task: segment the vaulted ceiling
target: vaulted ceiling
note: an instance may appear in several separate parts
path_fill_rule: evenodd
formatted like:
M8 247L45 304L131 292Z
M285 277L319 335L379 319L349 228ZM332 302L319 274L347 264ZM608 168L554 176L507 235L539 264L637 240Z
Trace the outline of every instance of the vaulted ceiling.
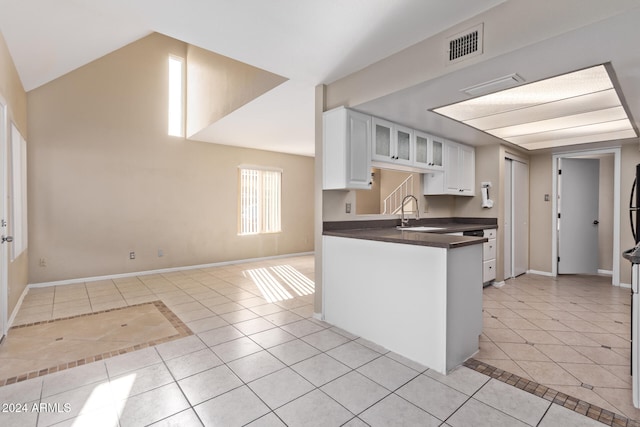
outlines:
M286 82L225 117L200 137L207 141L307 155L314 155L314 88L317 84L333 82L507 1L503 0L255 0L227 1L215 0L57 0L0 0L0 30L6 41L26 91L34 89L154 31L288 78ZM617 10L633 7L631 0L610 0ZM372 111L384 112L386 104L382 102L377 106L370 104ZM629 40L637 40L638 34L630 34Z

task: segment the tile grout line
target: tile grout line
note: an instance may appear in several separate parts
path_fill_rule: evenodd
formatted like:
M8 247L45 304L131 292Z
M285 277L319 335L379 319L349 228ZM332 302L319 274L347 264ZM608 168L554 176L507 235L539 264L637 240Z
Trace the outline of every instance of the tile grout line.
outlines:
M628 342L628 337L621 335L619 327L611 330L613 324L624 325L624 329L628 328L629 324L622 321L628 318L629 303L626 293L617 298L614 293L612 300L605 309L595 311L588 305L596 305L601 303L598 294L592 292L587 295L584 291L584 283L573 287L580 286L581 294L577 297L573 292L573 288L562 294L556 293L544 296L543 300L539 298L540 292L528 292L523 289L515 288L516 292L504 293L496 291L496 295L504 295L500 298L488 298L499 307L488 307L485 311L490 312L494 308L507 308L513 310L510 305L504 305L505 301L510 302L515 299L525 303L530 303L528 295L538 299L540 303L549 305L556 304L554 311L558 311L557 303L560 298L566 303L579 307L579 311L569 310L569 314L573 315L572 319L558 318L557 321L566 327L571 333L580 335L586 339L595 340L595 345L586 347L597 349L604 347L612 351L612 355L625 357L626 346L612 348L599 340L592 338L589 334L613 336ZM583 356L589 361L588 365L601 366L592 357L578 349L579 345L567 344L565 340L561 339L559 345L577 352ZM602 409L605 418L611 418L615 412L622 412L604 396L600 396L614 411ZM591 332L585 331L583 327L577 330L574 324L572 327L572 321L579 321L589 325ZM590 284L588 291L604 289L609 296L611 290L607 287L603 288L600 284ZM584 382L576 379L575 375L569 372L550 356L546 356L579 383ZM539 306L529 305L534 309L550 317L554 317L554 313L548 313ZM541 326L536 325L541 330L552 335L558 339L553 332ZM526 372L515 359L508 355L510 360ZM508 329L520 335L519 331L513 329L510 325L506 324ZM548 291L539 285L534 287L542 292ZM489 336L484 335L492 344L497 345ZM593 331L593 327L601 329ZM619 348L623 353L615 351ZM503 297L509 295L509 300ZM551 285L558 286L558 282ZM613 373L613 377L619 377ZM521 301L524 299L529 301Z
M31 326L37 326L62 320L69 320L122 310L133 307L137 307L149 304L153 304L159 312L174 328L178 332L177 334L146 342L132 345L125 348L105 352L100 354L87 356L83 358L25 373L20 373L8 378L0 379L0 387L24 381L31 378L42 377L48 374L61 371L93 362L98 361L144 348L155 346L155 345L191 335L194 333L161 301L153 301L155 302L137 304L133 306L122 307L114 309L109 309L94 313L88 313L57 319L53 319L48 321L36 322L32 324L18 325L9 329L19 329Z
M167 364L167 362L154 345L154 350L161 360L167 371L182 394L189 407L194 413L199 421L203 426L205 425L200 416L192 404L189 400L179 382ZM170 415L160 420L154 421L154 423L170 418L179 413L183 412L184 410ZM196 336L206 347L206 344L196 335ZM205 403L201 402L200 404ZM119 421L120 424L120 416Z
M471 358L464 363L464 366L495 379L524 391L542 398L552 403L561 406L585 416L613 427L615 419L622 421L624 426L630 425L633 420L591 404L587 402L564 393L559 392L554 389L526 379L490 365L484 362ZM575 407L572 403L566 406L566 401L576 401ZM508 381L512 379L517 381L512 384ZM578 408L584 408L584 413L578 410ZM556 399L559 394L561 396L557 402ZM601 416L606 419L600 420ZM516 385L521 383L522 387ZM565 396L564 401L562 396Z

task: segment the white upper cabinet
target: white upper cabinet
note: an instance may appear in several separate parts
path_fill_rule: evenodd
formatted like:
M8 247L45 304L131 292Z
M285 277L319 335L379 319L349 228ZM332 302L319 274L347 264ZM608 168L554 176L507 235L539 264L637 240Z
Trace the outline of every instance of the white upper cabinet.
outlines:
M443 172L424 173L424 178L423 187L425 195L436 195L447 194L463 196L475 196L475 149L472 147L456 143L447 140L444 144L444 162L445 166Z
M443 170L444 164L444 142L440 139L419 131L414 131L415 139L415 153L414 166L425 169L436 170Z
M372 117L367 115L341 107L323 113L323 189L371 189L371 145Z
M412 166L414 161L414 130L401 126L391 122L373 117L373 127L372 160L377 161Z
M339 107L323 113L323 190L340 189L346 190L357 189L370 189L372 185L371 178L372 163L376 162L375 166L414 172L424 172L423 189L425 195L436 195L447 194L463 196L473 196L475 185L475 151L473 147L453 142L343 107Z

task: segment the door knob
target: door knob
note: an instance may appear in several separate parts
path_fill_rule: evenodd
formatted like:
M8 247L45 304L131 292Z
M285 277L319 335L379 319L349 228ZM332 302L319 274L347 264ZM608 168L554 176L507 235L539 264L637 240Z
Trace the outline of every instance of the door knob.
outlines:
M1 243L5 243L6 242L10 243L13 242L13 236L2 236L1 239Z
M594 220L593 223L594 225L598 225L599 223L599 221L598 220Z

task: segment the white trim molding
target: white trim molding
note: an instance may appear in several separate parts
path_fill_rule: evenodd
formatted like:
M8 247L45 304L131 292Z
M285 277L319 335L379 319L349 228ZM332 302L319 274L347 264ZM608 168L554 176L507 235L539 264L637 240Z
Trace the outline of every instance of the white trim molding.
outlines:
M288 258L293 257L314 255L314 252L305 252L299 253L272 256L268 257L245 259L206 264L160 269L109 275L62 280L58 281L44 282L29 284L27 288L39 288L43 287L64 285L103 280L117 279L122 278L155 274L167 273L185 270L190 270L215 267L253 262L257 262L276 259Z
M557 275L552 272L548 272L535 270L529 270L528 269L527 274L533 274L538 275L551 277L555 277Z
M29 288L29 286L25 287L14 308L8 320L6 329L9 330L13 324L19 310L20 309L24 299L28 292Z

